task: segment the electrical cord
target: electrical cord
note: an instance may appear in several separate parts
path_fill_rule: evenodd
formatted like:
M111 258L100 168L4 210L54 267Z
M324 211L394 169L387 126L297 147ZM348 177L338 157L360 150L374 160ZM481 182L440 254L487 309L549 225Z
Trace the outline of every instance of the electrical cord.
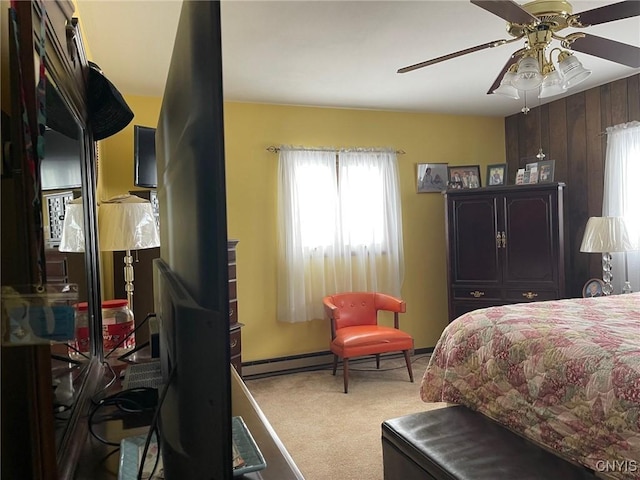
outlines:
M151 471L146 478L153 480L154 476L160 461L161 449L159 430L157 426L150 430L150 435L146 438L152 438L154 433L155 434L158 447L155 459L154 464ZM143 469L148 449L148 447L145 443L145 448L143 452L143 456L141 460L140 466L140 470L136 476L136 480L141 480L143 473Z
M101 423L110 420L122 418L121 416L109 415L100 418L96 422L96 416L101 409L111 406L115 407L122 412L129 414L146 413L155 408L146 406L146 402L148 402L150 398L145 398L145 394L150 395L152 399L154 394L157 395L157 390L147 387L139 387L141 388L128 389L106 397L95 404L89 415L88 420L89 431L92 436L102 443L113 446L119 446L119 443L115 443L104 438L95 432L94 427L97 423Z
M114 446L119 446L119 443L113 442L102 437L95 432L94 427L94 418L101 409L108 406L119 406L122 402L127 403L136 407L142 412L141 406L131 399L112 398L110 399L105 399L99 402L90 413L88 419L89 433L97 440L104 444ZM107 421L106 417L103 421Z
M147 322L151 317L156 317L156 313L149 313L138 326L136 326L133 330L129 332L106 354L104 358L107 359L112 354L129 338Z
M163 385L159 400L151 422L149 432L147 436L142 454L137 476L137 480L142 480L142 476L144 471L144 465L153 434L155 433L158 446L155 464L149 477L152 479L159 461L162 446L160 433L158 427L158 420L160 411L172 382L176 373L176 367L175 363L172 367L167 383Z

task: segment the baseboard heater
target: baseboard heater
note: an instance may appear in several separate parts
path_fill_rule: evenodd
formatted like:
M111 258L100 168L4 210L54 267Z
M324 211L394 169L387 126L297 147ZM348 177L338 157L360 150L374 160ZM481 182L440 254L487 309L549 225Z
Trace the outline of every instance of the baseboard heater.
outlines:
M306 354L297 355L247 362L242 362L242 378L249 379L305 371L317 370L327 368L331 368L333 361L333 354L329 351L323 351ZM429 354L433 352L433 347L415 349L413 356L418 355ZM350 365L355 365L359 363L370 361L373 356L367 357L358 357L350 360ZM403 358L400 352L381 355L382 360L394 358Z

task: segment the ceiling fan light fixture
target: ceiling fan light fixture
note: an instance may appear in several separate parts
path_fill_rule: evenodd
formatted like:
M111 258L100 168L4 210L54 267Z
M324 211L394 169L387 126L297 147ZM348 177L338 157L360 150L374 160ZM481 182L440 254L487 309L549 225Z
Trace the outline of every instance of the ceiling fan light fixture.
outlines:
M493 90L493 93L505 96L516 100L520 98L519 94L518 89L514 87L512 83L516 76L516 73L514 73L515 65L506 72L501 81L499 87Z
M580 29L634 17L640 17L639 0L613 0L607 5L573 13L572 0L496 0L490 1L470 0L473 4L505 20L510 39L501 39L481 44L398 69L398 73L404 73L486 49L524 40L524 46L513 52L504 67L493 81L487 93L494 93L517 99L524 93L526 111L526 91L534 91L541 98L559 95L587 79L591 73L573 56L573 50L633 68L639 67L640 47L579 31L560 34L563 29ZM555 63L552 58L554 52L559 53ZM553 41L559 42L560 46L553 48ZM504 73L508 67L511 74Z
M538 96L540 98L545 98L557 95L565 92L564 81L560 74L557 70L553 70L546 74L541 86L540 92Z
M564 80L563 86L566 89L570 88L584 81L592 72L589 70L584 68L580 61L571 53L563 50L558 57L558 68Z
M493 91L494 94L498 94L509 98L516 99L516 100L520 99L519 93L517 89L511 85L501 85Z
M513 86L520 90L530 90L538 88L542 84L543 78L542 74L541 74L538 62L535 58L528 56L524 56L518 63L518 70L515 77L512 81Z

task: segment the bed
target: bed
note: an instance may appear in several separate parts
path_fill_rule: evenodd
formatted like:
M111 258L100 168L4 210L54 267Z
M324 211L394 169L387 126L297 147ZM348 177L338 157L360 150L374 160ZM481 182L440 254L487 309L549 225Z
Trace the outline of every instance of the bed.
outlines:
M423 401L457 403L484 414L517 433L571 461L588 467L608 478L640 479L640 293L604 297L571 299L491 307L466 313L447 326L436 346L422 380L420 392Z

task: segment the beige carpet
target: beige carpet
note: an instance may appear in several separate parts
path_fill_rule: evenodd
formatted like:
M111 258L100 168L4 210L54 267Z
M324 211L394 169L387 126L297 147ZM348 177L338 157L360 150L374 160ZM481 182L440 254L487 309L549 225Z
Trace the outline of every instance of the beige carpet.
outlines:
M420 382L428 361L427 355L413 357L414 383L410 383L403 357L382 360L380 370L376 372L374 359L350 365L349 393L344 395L342 372L340 366L335 377L327 370L296 373L246 381L247 386L307 480L383 480L381 437L381 424L384 420L412 413L441 407L447 404L423 403L419 396Z

